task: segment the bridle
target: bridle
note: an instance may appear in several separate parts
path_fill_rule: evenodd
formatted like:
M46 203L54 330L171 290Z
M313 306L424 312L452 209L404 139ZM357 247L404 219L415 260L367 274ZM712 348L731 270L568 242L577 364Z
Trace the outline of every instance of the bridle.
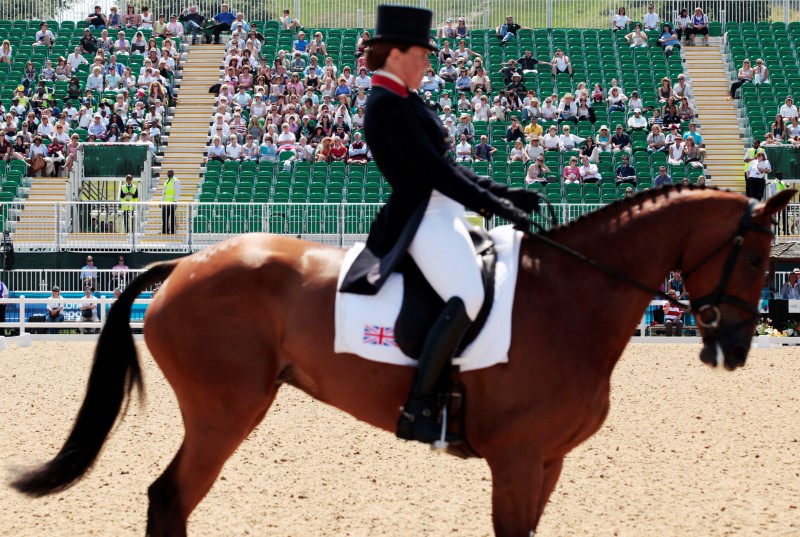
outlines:
M728 286L743 245L745 236L749 232L758 232L772 237L772 232L768 227L752 222L752 215L758 201L749 198L747 206L733 234L716 247L684 273L686 278L703 267L731 244L732 248L724 265L721 277L714 291L702 297L685 302L677 299L659 290L655 290L637 280L625 275L539 233L530 234L529 236L559 250L601 272L623 283L658 297L689 312L694 313L697 324L706 330L705 341L716 340L721 336L756 320L759 314L758 308L728 292ZM718 306L726 302L750 314L744 321L722 327L722 314ZM551 218L555 217L552 207L547 203ZM540 230L544 230L541 225L535 224Z

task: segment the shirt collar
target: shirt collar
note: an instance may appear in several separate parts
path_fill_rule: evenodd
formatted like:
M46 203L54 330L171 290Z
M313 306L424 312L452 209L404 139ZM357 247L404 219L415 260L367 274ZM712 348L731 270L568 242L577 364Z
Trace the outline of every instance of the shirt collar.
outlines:
M373 86L378 86L389 90L403 97L407 97L409 93L408 89L399 77L387 71L379 70L374 73L372 80Z

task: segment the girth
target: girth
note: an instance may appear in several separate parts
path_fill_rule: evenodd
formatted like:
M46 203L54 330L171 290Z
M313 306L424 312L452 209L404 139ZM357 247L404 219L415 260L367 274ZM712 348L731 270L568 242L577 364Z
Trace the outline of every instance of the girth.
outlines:
M403 353L412 358L418 358L421 352L430 327L442 310L444 301L430 285L410 255L406 254L397 267L396 272L401 273L404 279L404 289L402 303L395 325L395 340ZM470 233L475 253L481 260L481 274L484 291L484 302L476 318L464 336L456 353L456 357L477 337L487 320L494 301L495 283L496 255L493 242L484 228L472 228ZM459 267L452 267L454 271Z

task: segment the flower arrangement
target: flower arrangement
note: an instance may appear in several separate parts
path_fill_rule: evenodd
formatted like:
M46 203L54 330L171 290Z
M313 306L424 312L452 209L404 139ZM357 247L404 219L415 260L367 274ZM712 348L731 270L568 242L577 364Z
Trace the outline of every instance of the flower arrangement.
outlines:
M797 337L800 333L800 324L792 324L782 331L772 326L772 320L768 318L767 319L763 319L756 325L756 334L760 336L783 337Z

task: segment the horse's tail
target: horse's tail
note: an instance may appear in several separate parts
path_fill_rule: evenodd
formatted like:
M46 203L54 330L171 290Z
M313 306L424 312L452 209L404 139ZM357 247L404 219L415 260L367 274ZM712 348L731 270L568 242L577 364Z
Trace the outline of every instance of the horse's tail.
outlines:
M133 302L143 290L154 283L165 279L175 268L177 260L155 264L131 282L111 308L97 345L84 401L69 436L58 454L49 462L24 474L13 482L12 486L20 492L37 497L65 490L77 482L93 464L117 419L121 409L135 386L141 395L144 388L136 349L129 323Z

